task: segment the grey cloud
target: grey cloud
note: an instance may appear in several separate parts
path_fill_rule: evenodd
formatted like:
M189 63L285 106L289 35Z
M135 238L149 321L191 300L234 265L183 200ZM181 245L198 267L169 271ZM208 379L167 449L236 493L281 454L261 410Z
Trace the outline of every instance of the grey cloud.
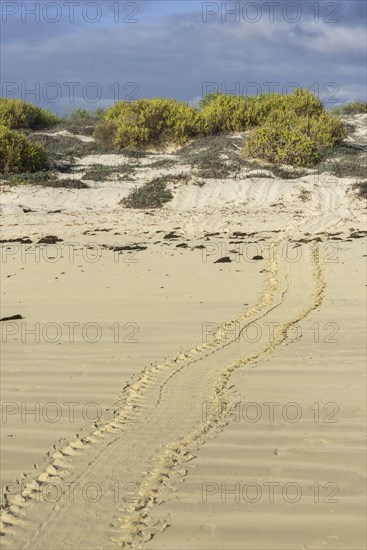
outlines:
M214 82L220 87L224 82L224 91L235 90L237 82L241 92L249 82L257 82L263 91L267 91L266 82L279 82L278 90L290 82L320 90L321 98L329 97L331 82L339 91L336 95L340 100L353 99L352 95L365 96L364 64L365 60L365 31L359 23L353 33L350 26L363 11L356 6L348 8L347 24L339 23L335 25L316 23L308 18L296 24L290 24L283 20L272 23L261 21L250 25L243 21L239 24L215 22L203 24L198 2L194 2L197 12L165 14L152 22L119 27L63 26L60 32L46 32L40 40L30 40L33 30L3 41L3 60L6 65L2 80L33 83L37 80L42 84L52 81L62 84L67 81L96 82L101 86L104 101L99 104L104 106L108 97L111 101L114 95L109 88L115 81L121 85L134 81L139 87L138 97L166 96L189 100L201 95L203 82ZM131 87L127 90L121 89L120 98L132 91ZM79 89L77 94L79 104L83 103ZM65 96L58 106L67 104ZM157 10L161 3L155 2Z

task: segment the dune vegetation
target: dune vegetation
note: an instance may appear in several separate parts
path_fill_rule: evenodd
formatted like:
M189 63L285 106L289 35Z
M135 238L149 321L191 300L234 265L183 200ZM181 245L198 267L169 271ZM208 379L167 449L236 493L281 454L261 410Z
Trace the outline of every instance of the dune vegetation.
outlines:
M105 114L102 122L97 125L94 133L95 139L111 147L124 148L141 148L171 143L182 145L194 138L232 132L248 132L243 154L268 161L299 166L314 166L320 159L324 150L346 137L347 131L338 117L325 111L322 101L307 90L299 89L290 95L266 94L254 97L249 97L220 94L210 94L202 101L197 109L184 102L170 99L142 99L132 103L122 101L112 106Z
M5 126L0 126L0 172L10 173L29 172L35 172L43 169L47 167L47 154L44 148L40 145L34 144L24 135L18 131L12 130Z
M332 111L334 114L342 116L344 115L348 115L363 114L367 113L367 102L364 100L356 100L356 101L334 108Z
M185 102L164 98L140 99L134 102L120 101L106 110L98 109L93 113L83 109L76 109L61 119L47 110L19 99L0 98L0 171L18 173L42 170L47 166L47 155L60 157L60 152L53 150L66 142L71 152L103 152L124 150L130 154L140 154L152 147L161 150L168 145L181 147L190 142L233 133L241 133L245 139L241 155L243 159L255 159L280 165L289 165L302 168L313 167L321 162L347 135L347 127L340 116L367 112L367 102L357 101L328 112L319 98L306 89L298 89L289 95L265 94L249 97L217 93L208 95L195 107ZM36 135L31 131L44 129L54 126L71 131L94 136L95 142L75 144L72 137L62 136L52 138L53 145L49 147L49 138L44 134Z
M40 108L32 103L26 102L20 99L16 99L0 98L0 126L5 126L13 130L24 129L36 130L48 127L60 121L59 117L58 117L46 109Z
M22 133L22 130L38 130L48 127L57 123L60 119L46 109L42 109L31 103L18 99L14 99L0 98L0 171L7 173L33 172L41 170L47 167L47 154L44 148L40 144L32 143L28 137Z

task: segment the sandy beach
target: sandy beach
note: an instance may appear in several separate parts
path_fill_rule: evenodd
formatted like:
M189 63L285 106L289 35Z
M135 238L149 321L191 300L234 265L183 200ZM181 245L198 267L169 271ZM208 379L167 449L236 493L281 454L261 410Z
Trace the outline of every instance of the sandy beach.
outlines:
M140 158L136 176L130 181L88 181L88 190L2 184L2 318L21 317L1 322L2 352L1 396L2 400L1 461L2 465L4 548L55 549L110 548L205 549L363 550L367 545L364 531L366 510L365 475L365 312L366 208L354 189L355 179L307 170L298 178L282 179L265 165L225 179L208 178L202 186L176 150ZM134 187L162 174L187 174L189 179L171 185L173 199L159 210L131 210L119 203ZM74 163L72 177L78 181L91 165L114 167L134 162L123 154L84 154ZM357 115L348 142L366 146L366 115ZM151 168L152 161L173 161L170 168ZM232 135L229 142L236 144L244 136ZM86 136L73 136L76 141L88 143Z

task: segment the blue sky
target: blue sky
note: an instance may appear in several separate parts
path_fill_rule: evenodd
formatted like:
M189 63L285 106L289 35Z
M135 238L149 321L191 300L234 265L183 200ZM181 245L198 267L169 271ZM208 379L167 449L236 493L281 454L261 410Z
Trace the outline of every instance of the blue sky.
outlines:
M203 2L198 0L137 0L133 1L107 0L92 2L87 0L71 1L64 0L27 2L1 0L1 96L20 97L62 113L75 107L105 107L120 99L132 100L141 97L173 97L195 103L208 91L218 91L251 94L270 91L291 92L297 85L311 89L321 97L327 108L358 98L366 98L366 3L362 0L320 1L299 0L295 2L280 0Z

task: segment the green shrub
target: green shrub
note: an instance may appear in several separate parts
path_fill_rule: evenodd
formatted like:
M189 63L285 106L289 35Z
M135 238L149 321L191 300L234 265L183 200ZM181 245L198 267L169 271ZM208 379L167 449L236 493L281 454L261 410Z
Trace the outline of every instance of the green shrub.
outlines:
M367 102L364 100L357 100L355 101L332 109L332 112L337 115L344 115L363 114L367 113Z
M167 178L156 178L151 181L146 183L142 186L133 190L126 198L122 199L121 203L128 208L143 209L161 208L164 204L174 198L171 192L167 187Z
M32 143L21 133L10 129L4 126L0 126L0 172L12 172L16 173L23 172L33 172L41 170L47 166L47 154L43 147L37 144Z
M104 118L104 122L97 126L94 134L96 139L104 142L113 143L121 148L128 147L133 148L166 142L184 143L191 138L203 131L202 120L197 110L187 104L171 99L153 98L155 99L142 99L132 103L122 101L112 106L107 112Z
M247 155L255 156L273 162L291 164L302 167L311 166L318 162L324 150L333 146L346 136L346 130L338 118L326 112L320 99L308 90L296 89L293 93L285 95L277 94L265 94L249 97L221 94L222 93L208 94L200 103L200 108L196 109L183 102L171 99L142 99L132 103L122 101L112 106L106 113L102 122L96 126L94 135L97 140L111 147L135 149L153 144L160 145L170 142L184 144L192 138L202 136L214 136L230 132L241 132L254 129L247 140L245 151ZM215 173L222 169L223 161L216 159ZM225 171L229 170L224 166Z
M28 103L19 99L0 98L0 125L5 126L11 129L40 129L54 124L60 121L58 117L50 112L46 109L42 109L31 103Z
M100 119L105 115L106 111L104 108L97 108L93 113L94 118L96 119Z
M279 102L287 113L289 112L301 117L304 116L316 117L322 114L324 111L323 103L320 99L307 89L298 88L291 94L280 96Z
M71 113L69 116L70 119L76 121L90 121L92 116L92 115L87 109L79 108L75 108Z
M107 120L104 120L98 124L95 129L93 135L94 138L99 144L112 149L115 147L115 142L118 128L118 124L115 122Z
M337 118L323 111L319 116L301 116L294 112L288 112L286 117L281 111L273 111L267 118L265 123L254 130L247 138L244 150L246 155L263 159L267 161L303 167L314 166L320 159L324 151L347 136L347 130Z
M118 146L122 147L126 146L135 147L142 139L142 133L139 137L139 129L137 126L138 117L130 103L124 101L116 103L106 112L101 123L97 125L93 134L95 139L100 143L112 148ZM122 144L124 134L125 136L125 145Z
M69 114L65 113L65 120L75 122L91 122L102 119L106 112L104 108L98 108L93 111L90 111L84 108L76 108Z
M245 131L251 124L249 104L248 100L242 96L238 96L221 94L217 94L206 102L203 102L203 106L200 112L204 120L205 129L206 133L215 134L224 132Z
M258 128L247 138L245 146L245 153L252 157L263 159L270 162L300 166L312 166L316 164L319 159L317 148L313 140L309 137L296 129L289 129L285 127L276 127L270 124L267 124Z
M203 97L203 99L199 101L199 108L202 109L206 107L214 100L218 97L222 95L220 92L215 92L217 93L207 93L205 97Z
M268 115L265 122L266 125L270 125L276 128L280 127L290 129L288 130L296 129L314 140L320 152L327 148L332 147L338 142L347 137L347 130L338 117L324 111L319 114L311 115L301 115L291 111L287 111L286 116L280 111L275 110Z
M307 117L300 117L298 123L299 128L312 138L315 142L320 153L329 147L333 147L338 142L346 138L348 134L346 127L341 122L338 118L324 111L320 116L308 119Z
M308 90L297 89L291 94L286 95L276 94L263 94L257 97L253 96L249 97L220 94L208 94L204 100L200 102L201 112L205 122L205 128L208 133L218 133L232 131L245 131L250 128L264 124L267 120L269 116L276 114L283 117L291 115L302 116L319 116L323 111L323 106L321 101Z

